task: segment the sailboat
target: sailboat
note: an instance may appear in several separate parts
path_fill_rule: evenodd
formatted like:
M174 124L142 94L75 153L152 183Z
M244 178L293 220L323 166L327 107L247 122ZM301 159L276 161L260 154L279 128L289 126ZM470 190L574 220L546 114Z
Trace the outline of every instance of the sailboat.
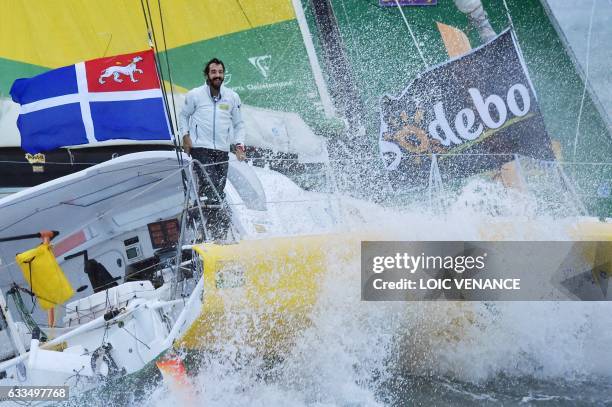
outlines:
M45 314L38 309L33 317L38 327L12 317L28 310L15 304L3 308L5 342L11 350L0 365L0 384L49 384L49 380L76 387L91 388L106 378L120 379L143 371L171 349L205 350L227 340L233 323L244 312L250 318L243 327L256 348L265 353L283 350L308 322L308 314L317 299L317 281L327 267L325 254L332 242L347 245L349 257L358 251L358 243L365 235L333 234L336 225L348 216L373 222L368 215L371 204L329 194L304 191L287 178L267 168L258 168L234 162L230 167L227 195L233 221L227 242L197 244L206 239L205 212L194 201L189 157L182 157L184 165L180 164L174 152L151 151L120 157L12 195L0 201L3 218L0 237L28 234L37 229L59 230L60 234L54 240L54 254L78 295L65 304L65 313L44 325ZM609 224L583 216L573 231L575 239L607 239L610 235ZM34 244L30 241L0 244L4 271L12 270L10 280L21 276L10 258ZM520 227L516 219L501 219L495 224L482 225L482 238L503 239L511 228ZM36 294L21 281L13 293L35 302ZM261 72L267 72L264 58L249 63Z
M51 286L48 263L42 255L26 252L17 259L28 263L29 273L21 274L16 263L2 264L2 286L11 288L2 295L2 341L4 350L0 383L14 385L54 384L86 389L99 384L101 379L115 379L137 373L175 347L201 350L207 336L220 334L215 328L225 311L220 294L248 289L241 308L255 310L253 299L267 298L259 312L274 316L276 339L267 341L265 350L269 351L282 342L277 335L295 334L316 299L316 280L324 268L324 245L333 237L330 232L339 215L338 203L327 196L304 191L281 174L235 161L231 162L228 180L227 209L232 212L232 224L226 242L195 243L207 238L204 211L194 193L193 164L186 155L181 166L174 152L152 151L123 156L70 175L33 187L0 200L0 210L7 215L2 222L2 259L10 259L8 253L21 252L36 241L31 235L24 237L24 231L44 227L57 231L54 241L42 245L63 271L69 287L79 287L58 304L49 299L58 286ZM292 191L291 211L269 202L288 191ZM261 184L277 184L278 190L264 189ZM269 261L282 261L283 268L270 266ZM52 318L43 312L43 307L55 310ZM31 300L37 304L34 311L25 306ZM297 213L303 224L290 223ZM281 334L280 319L288 319Z

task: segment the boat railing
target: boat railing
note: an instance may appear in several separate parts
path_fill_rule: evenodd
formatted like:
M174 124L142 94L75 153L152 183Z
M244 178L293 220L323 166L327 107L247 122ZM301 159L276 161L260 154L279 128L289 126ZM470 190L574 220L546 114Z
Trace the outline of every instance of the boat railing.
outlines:
M252 166L266 167L282 173L304 189L322 194L295 195L289 191L274 195L267 194L265 204L275 207L286 207L317 202L331 206L340 206L344 196L361 198L385 205L406 208L414 207L438 213L447 212L465 188L476 182L489 187L492 197L499 201L496 186L510 199L519 196L513 192L519 192L532 197L537 213L546 213L558 216L592 215L609 218L612 208L612 163L548 161L536 160L525 156L504 154L443 154L414 156L420 174L404 173L397 171L387 171L380 156L374 154L369 156L355 156L332 159L326 162L303 163L299 159L283 158L264 159L258 158L249 160ZM197 193L196 176L187 177L185 206L196 204L196 210L204 220L204 211L196 197ZM176 170L193 172L196 165L207 168L194 160ZM210 237L205 223L201 222L199 226L205 239ZM115 214L112 207L105 213L98 214L97 219ZM230 204L223 202L222 210L229 213L232 209ZM231 229L231 239L238 239L239 230ZM166 180L160 181L134 194L138 195ZM11 265L3 264L0 269Z
M352 196L402 208L415 208L445 214L468 188L481 195L478 200L490 198L489 207L479 208L492 215L504 215L504 210L498 206L501 200L524 199L523 206L529 206L527 212L534 215L541 214L559 217L591 215L608 218L612 212L612 163L600 162L573 162L540 160L517 154L460 154L436 154L414 156L415 165L407 167L415 172L397 170L388 172L379 156L359 157L331 160L326 163L301 163L298 159L260 158L253 160L253 165L270 168L285 174L300 186L311 191ZM280 200L266 200L269 205L291 205L301 200L287 196ZM307 200L312 202L318 198L310 196ZM509 208L512 203L506 202Z

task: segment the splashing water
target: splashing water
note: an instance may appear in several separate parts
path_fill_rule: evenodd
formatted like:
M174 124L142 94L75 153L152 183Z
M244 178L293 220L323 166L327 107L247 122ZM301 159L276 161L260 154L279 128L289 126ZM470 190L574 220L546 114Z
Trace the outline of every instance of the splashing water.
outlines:
M327 272L322 282L319 296L311 315L311 324L297 334L294 344L282 358L270 361L258 355L243 339L239 323L235 323L235 338L203 356L199 372L193 380L193 404L209 406L351 406L455 404L460 405L508 403L529 405L543 403L566 404L612 402L612 305L608 303L562 302L364 302L360 300L360 261L358 249L330 243ZM482 193L489 185L472 184L465 187L444 217L419 213L368 207L366 219L376 223L378 234L389 240L479 240L479 227L499 215L529 218L540 227L515 227L508 238L540 240L569 240L564 231L574 220L560 220L542 216L535 218L532 202L523 197L509 197L494 190ZM180 403L179 397L160 385L142 405L161 406Z

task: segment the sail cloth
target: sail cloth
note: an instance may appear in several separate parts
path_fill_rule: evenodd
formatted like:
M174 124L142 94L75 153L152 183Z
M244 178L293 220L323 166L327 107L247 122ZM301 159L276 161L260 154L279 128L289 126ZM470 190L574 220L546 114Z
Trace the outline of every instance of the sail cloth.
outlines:
M397 97L386 95L381 98L381 122L379 144L387 168L398 184L423 184L428 180L432 154L437 154L441 177L457 178L499 167L504 163L512 160L515 153L546 160L554 159L551 144L538 104L536 95L512 31L508 29L488 43L460 57L427 70L405 88L401 95Z
M96 59L52 70L31 78L17 79L13 84L10 92L13 100L21 105L17 125L21 134L21 147L32 154L65 146L79 145L117 139L146 140L169 140L171 136L169 123L164 106L159 79L157 75L153 50Z
M73 296L74 290L58 264L49 244L43 243L36 247L25 252L21 253L16 256L16 261L20 268L25 279L38 299L38 303L43 310L52 309L55 305L63 303Z

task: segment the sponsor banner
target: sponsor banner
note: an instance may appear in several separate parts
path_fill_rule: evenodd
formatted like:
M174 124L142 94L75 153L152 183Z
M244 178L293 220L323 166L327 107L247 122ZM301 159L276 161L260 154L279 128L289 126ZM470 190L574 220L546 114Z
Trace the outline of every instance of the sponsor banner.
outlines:
M553 156L550 142L538 104L536 95L512 32L508 29L490 42L461 57L427 70L405 88L399 97L386 95L381 98L381 119L379 145L387 169L394 172L402 183L425 183L429 174L432 153L438 155L438 162L442 176L459 177L495 168L512 159L513 154L526 155L537 159L552 160Z
M612 290L608 290L609 281L612 277L612 241L595 241L573 242L569 241L499 242L474 241L394 242L361 242L361 268L362 300L373 301L463 300L468 301L533 301L544 300L567 301L603 301L612 300Z
M437 0L399 0L400 6L420 6L437 5ZM389 7L392 6L397 6L396 0L379 0L379 6Z

